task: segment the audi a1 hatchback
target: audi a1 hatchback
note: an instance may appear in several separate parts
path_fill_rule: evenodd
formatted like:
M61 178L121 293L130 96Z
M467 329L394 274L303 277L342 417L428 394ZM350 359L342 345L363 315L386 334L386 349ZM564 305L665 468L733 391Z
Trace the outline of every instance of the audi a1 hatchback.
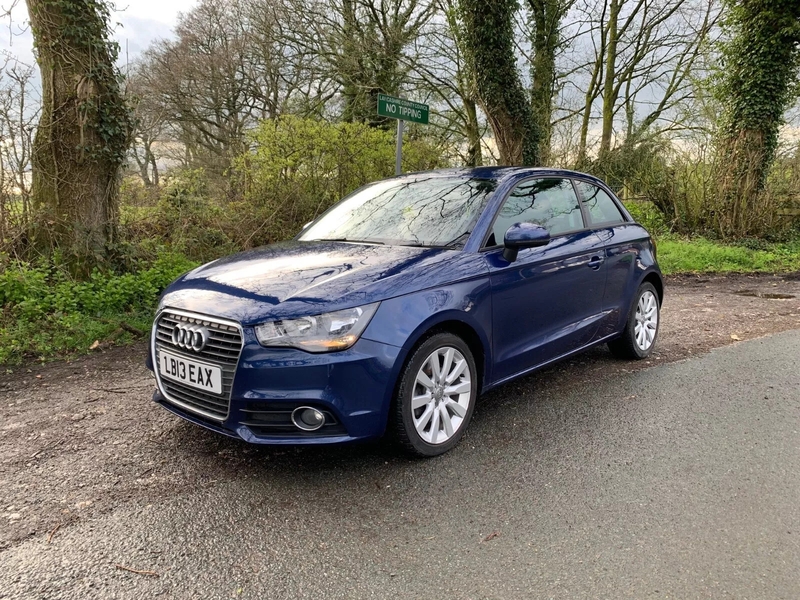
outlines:
M380 437L389 429L408 452L429 457L450 450L466 431L478 394L553 362L604 342L619 356L638 360L649 355L657 339L663 284L652 240L601 180L574 171L489 167L416 173L373 183L356 191L307 226L293 241L271 245L214 261L185 274L168 287L160 301L153 328L148 366L154 370L157 386L153 400L179 416L220 433L263 444L333 444Z

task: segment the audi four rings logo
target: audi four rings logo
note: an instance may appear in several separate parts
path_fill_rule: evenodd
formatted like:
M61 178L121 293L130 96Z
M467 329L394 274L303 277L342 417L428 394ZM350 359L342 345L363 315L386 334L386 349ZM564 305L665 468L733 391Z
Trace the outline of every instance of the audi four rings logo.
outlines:
M204 327L195 325L179 324L174 327L172 334L172 341L175 346L185 349L200 352L205 346L208 336L208 330Z

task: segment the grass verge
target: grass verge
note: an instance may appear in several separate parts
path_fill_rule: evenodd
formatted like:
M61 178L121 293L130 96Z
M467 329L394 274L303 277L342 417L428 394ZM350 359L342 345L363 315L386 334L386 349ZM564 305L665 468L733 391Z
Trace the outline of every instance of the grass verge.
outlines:
M87 282L72 281L65 272L52 266L34 266L16 263L0 273L0 364L14 365L30 359L45 360L88 352L93 347L128 343L147 334L151 325L154 309L161 291L174 279L198 264L182 255L173 253L164 255L132 273L122 274L95 273ZM759 241L738 245L727 245L701 238L687 239L661 235L658 242L658 260L664 274L751 272L786 272L800 270L800 240L772 244Z
M657 247L659 264L664 274L696 273L765 272L790 272L800 270L800 240L783 243L749 243L759 247L750 247L746 245L727 245L701 238L687 239L668 237L663 237L658 240Z
M19 263L10 265L0 276L0 364L17 364L27 359L45 360L70 354L87 352L94 346L128 342L146 336L152 321L153 311L162 290L173 280L197 264L180 255L168 254L132 273L118 274L95 272L88 281L75 282L63 270L52 266L34 266Z

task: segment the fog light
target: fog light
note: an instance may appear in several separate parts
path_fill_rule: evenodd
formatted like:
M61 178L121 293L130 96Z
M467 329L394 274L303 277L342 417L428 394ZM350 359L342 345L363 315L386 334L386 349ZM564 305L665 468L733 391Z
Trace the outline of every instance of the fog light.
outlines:
M325 421L325 417L321 411L311 407L298 407L292 412L291 419L295 426L304 431L313 431L317 430L323 426Z

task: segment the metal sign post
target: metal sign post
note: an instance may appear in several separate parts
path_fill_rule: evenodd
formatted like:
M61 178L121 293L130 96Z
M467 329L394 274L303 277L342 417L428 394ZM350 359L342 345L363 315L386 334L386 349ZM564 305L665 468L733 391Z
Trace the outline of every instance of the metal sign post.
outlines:
M404 126L404 120L401 119L397 121L396 150L395 173L396 176L402 174L402 142Z
M429 106L427 105L389 96L379 93L377 111L378 115L398 120L397 131L395 174L398 175L402 173L402 140L405 120L422 124L428 124L429 120Z

